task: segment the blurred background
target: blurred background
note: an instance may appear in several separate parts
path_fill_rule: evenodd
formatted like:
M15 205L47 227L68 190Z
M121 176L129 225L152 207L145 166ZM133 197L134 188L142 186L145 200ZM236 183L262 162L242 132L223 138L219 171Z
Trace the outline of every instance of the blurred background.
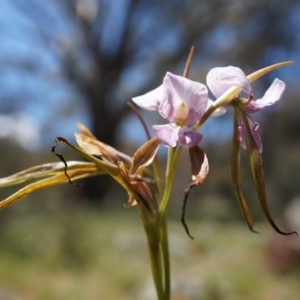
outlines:
M190 46L196 46L189 78L205 83L207 71L214 67L232 65L240 67L247 74L271 64L287 60L294 60L296 64L272 72L253 85L255 98L260 98L276 76L286 82L287 89L281 102L254 116L259 123L264 147L263 158L270 211L281 228L299 227L300 211L299 205L300 136L299 68L300 46L300 1L264 0L176 0L170 1L148 0L58 0L49 1L29 0L1 0L0 8L0 176L4 177L34 165L58 160L50 152L56 136L62 136L74 142L77 121L90 128L97 138L131 155L146 139L139 122L125 103L133 97L144 93L160 85L166 72L182 74ZM126 193L106 176L84 180L82 188L66 185L35 193L11 207L0 212L0 299L153 299L150 272L143 234L135 209L124 209L122 205L126 200ZM243 154L243 186L260 235L251 235L243 221L230 180L230 151L232 127L232 111L225 115L208 121L201 130L204 136L202 147L207 154L210 164L210 173L203 185L194 189L188 203L186 217L196 241L189 240L180 224L180 216L184 190L190 181L190 171L187 167L187 154L183 152L169 209L172 256L174 267L174 299L296 299L300 292L299 281L300 251L299 241L292 237L273 236L271 229L266 225L256 198ZM163 122L156 112L141 112L149 125ZM82 159L65 148L59 148L67 160ZM0 190L0 201L15 191L17 187ZM159 158L164 161L166 151L162 148Z

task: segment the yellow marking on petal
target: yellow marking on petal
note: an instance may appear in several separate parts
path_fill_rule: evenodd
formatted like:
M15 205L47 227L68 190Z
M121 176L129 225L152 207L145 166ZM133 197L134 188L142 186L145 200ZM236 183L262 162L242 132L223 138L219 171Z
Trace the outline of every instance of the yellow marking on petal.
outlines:
M189 110L187 106L183 103L182 103L176 107L175 112L176 121L176 125L181 126L183 126L185 122L186 118L187 120Z

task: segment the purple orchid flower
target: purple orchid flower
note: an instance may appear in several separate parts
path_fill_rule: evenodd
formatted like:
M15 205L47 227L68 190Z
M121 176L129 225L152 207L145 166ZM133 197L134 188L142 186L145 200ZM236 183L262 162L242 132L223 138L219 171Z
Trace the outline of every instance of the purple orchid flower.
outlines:
M202 134L189 128L198 122L207 108L208 104L208 92L206 86L200 83L192 81L181 76L178 76L168 72L164 78L163 84L154 90L144 95L131 99L138 105L149 110L158 110L161 116L169 121L169 124L161 125L154 125L153 129L157 138L165 145L168 147L175 147L179 143L182 147L191 148L198 144L202 138Z
M265 93L263 97L254 101L251 87L248 81L246 76L242 70L236 67L229 66L227 67L223 67L215 68L210 71L207 76L207 84L214 96L218 98L219 97L230 88L233 86L238 86L245 92L249 95L248 101L245 101L244 110L247 114L247 117L249 125L250 126L252 135L261 153L262 151L262 144L260 136L258 130L259 124L254 121L249 115L249 113L255 113L263 109L264 107L272 105L279 101L285 89L285 83L280 80L276 78L268 89ZM245 137L243 125L240 121L239 127L240 135L240 139L242 147L246 148Z

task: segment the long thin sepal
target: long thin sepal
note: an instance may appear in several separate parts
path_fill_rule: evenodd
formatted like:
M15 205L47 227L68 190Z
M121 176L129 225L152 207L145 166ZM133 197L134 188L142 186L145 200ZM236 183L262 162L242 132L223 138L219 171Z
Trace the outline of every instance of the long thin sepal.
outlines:
M247 78L250 83L254 81L272 71L279 68L290 65L294 63L294 61L284 61L286 62L277 63L259 70L255 72L254 72L247 76Z
M235 109L234 115L233 134L232 146L231 157L231 174L232 180L234 187L235 193L237 198L244 217L250 230L251 231L255 233L259 233L253 229L253 222L248 206L241 189L240 178L240 142L238 126L238 113Z
M273 220L270 214L268 206L267 201L265 186L264 171L263 173L262 160L261 155L258 147L252 135L251 131L246 114L242 108L238 107L239 112L244 128L246 140L247 150L247 155L251 173L252 177L255 187L258 198L262 209L268 221L275 231L283 235L289 235L294 234L298 235L296 231L290 232L284 232L279 229Z

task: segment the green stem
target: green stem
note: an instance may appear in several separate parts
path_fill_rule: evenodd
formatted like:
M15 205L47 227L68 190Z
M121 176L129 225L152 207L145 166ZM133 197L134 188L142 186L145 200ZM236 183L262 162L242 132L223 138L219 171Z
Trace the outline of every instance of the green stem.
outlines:
M166 171L166 181L164 193L161 202L160 200L159 212L158 219L159 217L161 247L163 259L164 281L164 294L165 300L169 300L171 292L170 265L170 260L168 238L167 226L166 215L166 208L170 197L173 179L179 158L181 153L182 147L177 148L169 148L168 155Z
M159 300L165 300L164 295L163 281L162 270L162 262L160 250L160 244L159 240L158 231L155 225L156 224L152 224L148 223L149 224L144 224L145 231L147 236L148 248L150 258L152 274L155 286L158 299Z
M171 282L170 261L169 248L168 239L168 235L167 226L166 215L167 214L163 213L160 218L161 229L160 233L161 243L161 249L163 258L164 278L164 288L165 286L164 294L164 298L165 300L169 300L171 295Z
M162 196L162 182L161 169L159 161L156 155L153 161L153 165L154 177L156 181L156 188L157 196L157 200L160 201ZM160 203L158 202L157 204L159 205Z
M174 166L176 148L169 148L168 150L168 154L166 172L166 179L164 193L162 199L160 203L159 210L159 214L161 214L165 212L170 195L172 186L173 177L175 172L176 166Z
M157 237L157 233L155 233L155 238L153 241L153 236L149 235L149 228L151 232L153 228L151 229L146 225L145 224L145 229L147 233L148 244L148 248L150 257L152 273L153 278L155 285L158 300L164 300L164 292L162 274L163 274L162 267L162 262L159 244L159 241Z

